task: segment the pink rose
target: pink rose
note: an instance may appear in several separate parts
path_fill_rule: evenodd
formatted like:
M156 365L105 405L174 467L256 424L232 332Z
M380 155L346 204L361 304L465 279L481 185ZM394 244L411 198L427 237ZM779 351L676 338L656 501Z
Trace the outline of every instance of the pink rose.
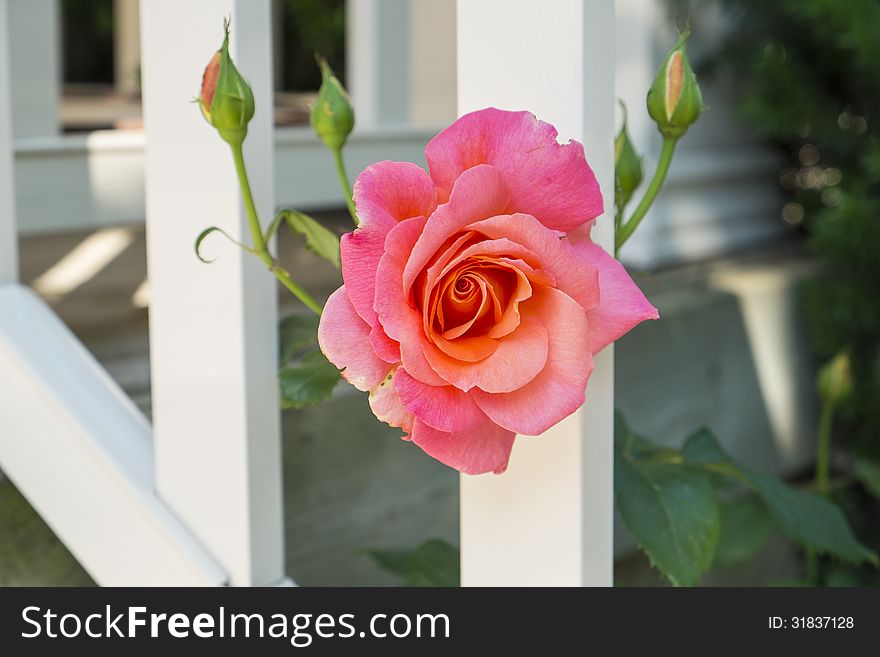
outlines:
M516 434L539 435L582 405L595 354L642 321L659 317L620 264L587 238L591 221L603 211L600 191L580 143L557 144L555 129L527 112L509 112L491 108L463 116L427 144L426 153L431 175L414 164L385 161L369 166L358 178L353 191L361 226L341 239L343 285L329 297L318 329L321 350L353 386L370 393L370 405L377 418L408 433L408 438L431 456L467 474L504 471Z

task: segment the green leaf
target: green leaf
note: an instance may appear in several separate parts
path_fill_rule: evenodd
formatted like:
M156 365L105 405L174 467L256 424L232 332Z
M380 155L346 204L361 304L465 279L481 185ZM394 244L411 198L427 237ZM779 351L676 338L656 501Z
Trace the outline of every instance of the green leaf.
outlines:
M720 531L720 515L718 503L708 475L703 471L681 464L643 460L630 457L622 443L617 441L615 452L615 491L618 509L625 524L635 537L654 565L677 586L691 586L697 584L712 563L718 543Z
M866 561L876 562L877 556L858 541L849 526L844 515L834 503L819 493L795 489L773 477L737 464L723 451L714 435L706 429L701 429L687 438L682 453L686 461L704 466L736 478L752 489L763 501L774 520L786 536L799 545L854 563Z
M765 506L753 495L749 494L721 503L721 533L718 548L715 555L715 565L728 565L744 561L752 557L767 543L775 528L774 523Z
M371 550L368 553L381 569L386 571L399 577L403 580L407 578L409 571L410 558L413 552L409 550Z
M704 426L686 437L682 451L683 457L690 462L700 464L725 464L734 465L732 460L721 447L715 435Z
M869 492L876 497L880 499L880 465L875 461L860 457L856 457L854 472L856 477Z
M330 397L335 386L340 380L340 371L329 362L321 352L316 350L306 354L299 365L281 368L279 375L282 407L286 409L299 408L316 404Z
M414 550L374 550L369 553L381 568L402 578L407 586L418 587L458 587L460 583L460 554L458 549L442 540L433 539L424 543Z
M340 241L338 236L326 228L313 218L301 212L293 210L284 211L288 227L293 233L297 233L305 237L307 249L331 263L338 269L340 268Z
M755 490L762 498L782 531L793 541L804 547L835 556L847 562L877 561L876 555L858 541L849 526L845 517L838 507L827 498L817 492L797 490L770 476L750 471L748 476Z
M279 326L279 361L283 366L307 349L317 345L317 332L319 317L315 315L292 315L283 319Z

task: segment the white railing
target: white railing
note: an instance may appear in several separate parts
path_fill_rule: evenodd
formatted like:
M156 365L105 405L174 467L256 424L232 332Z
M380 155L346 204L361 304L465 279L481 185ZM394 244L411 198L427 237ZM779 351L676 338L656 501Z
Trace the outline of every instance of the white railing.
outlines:
M233 17L233 53L253 85L259 108L245 143L257 200L264 219L272 215L274 164L271 118L270 0L151 0L140 7L146 150L144 161L151 305L151 354L154 427L150 427L101 368L43 303L16 283L12 145L7 112L0 109L0 417L0 466L99 583L264 584L284 582L280 450L275 375L275 303L273 282L256 260L229 246L211 268L198 263L192 253L193 236L208 224L221 226L235 238L244 232L239 195L229 154L190 103L195 79L219 41L222 17ZM612 580L612 452L613 360L610 348L601 355L588 388L588 406L540 438L520 438L509 471L501 476L462 477L461 489L463 584L468 585L610 585ZM602 0L556 0L552 6L532 0L468 0L458 4L459 110L491 105L530 110L559 127L561 138L582 140L608 200L612 197L614 5ZM611 244L612 221L602 219L592 235L608 248ZM7 99L9 68L0 58L0 98ZM0 17L0 53L8 43L5 21ZM381 17L376 1L365 12ZM5 15L10 0L0 0L0 16Z

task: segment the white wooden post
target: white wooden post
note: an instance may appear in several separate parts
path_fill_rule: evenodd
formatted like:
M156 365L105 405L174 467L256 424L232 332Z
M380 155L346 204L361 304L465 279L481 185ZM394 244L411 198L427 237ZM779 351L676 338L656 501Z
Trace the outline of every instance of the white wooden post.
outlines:
M461 477L461 531L462 583L466 586L493 585L583 585L608 586L612 585L613 473L613 355L610 347L600 355L588 386L586 406L539 438L518 437L507 473L499 476ZM561 138L583 141L588 159L599 180L607 208L613 203L614 3L597 0L556 0L550 4L526 0L468 0L458 3L458 106L461 113L488 106L515 110L526 109L558 127ZM593 238L610 250L614 223L606 212L593 230Z
M13 122L13 131L16 137L44 136L57 133L59 128L59 110L61 77L60 66L60 9L58 0L10 0L8 9L11 74L10 86Z
M410 5L409 90L409 120L416 125L440 126L447 125L455 118L457 101L456 92L456 0L434 0L427 2L412 0Z
M203 69L221 42L223 17L231 17L231 48L238 67L253 86L257 109L244 146L257 206L265 224L272 217L272 88L270 0L153 0L141 3L143 91L147 138L146 187L149 274L152 293L150 316L153 409L157 491L228 572L231 585L267 585L284 578L281 463L277 390L276 291L274 281L258 260L219 238L207 240L203 247L218 259L209 266L198 261L193 251L194 239L203 228L215 224L240 241L248 241L241 199L228 146L204 120L191 99L198 94Z
M348 0L346 5L347 17L347 45L346 49L347 73L347 86L351 94L359 127L386 124L398 124L407 122L409 117L409 0Z
M0 285L18 281L17 236L14 195L13 158L13 145L11 133L9 79L10 75L8 30L8 0L0 0Z

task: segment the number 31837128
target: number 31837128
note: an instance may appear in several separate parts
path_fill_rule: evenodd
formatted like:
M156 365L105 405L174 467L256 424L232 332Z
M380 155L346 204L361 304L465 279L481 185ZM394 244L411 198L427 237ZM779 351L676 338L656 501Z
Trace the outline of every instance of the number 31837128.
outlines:
M771 629L852 629L854 626L854 618L850 616L795 616L787 618L776 616L770 616L768 619L768 627Z

